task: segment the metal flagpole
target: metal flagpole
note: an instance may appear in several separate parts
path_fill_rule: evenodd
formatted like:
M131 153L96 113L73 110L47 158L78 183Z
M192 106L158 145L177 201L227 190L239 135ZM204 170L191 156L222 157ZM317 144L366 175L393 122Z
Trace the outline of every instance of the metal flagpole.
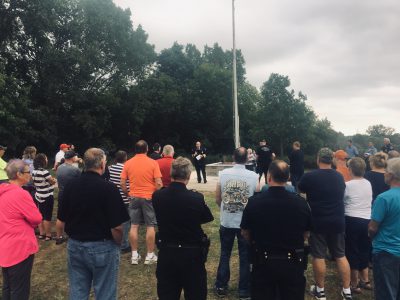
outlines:
M236 0L232 0L232 16L233 38L233 86L234 118L234 132L235 148L236 148L240 147L239 126L238 104L237 93L237 82L236 61L236 52L235 31L235 6L234 1Z

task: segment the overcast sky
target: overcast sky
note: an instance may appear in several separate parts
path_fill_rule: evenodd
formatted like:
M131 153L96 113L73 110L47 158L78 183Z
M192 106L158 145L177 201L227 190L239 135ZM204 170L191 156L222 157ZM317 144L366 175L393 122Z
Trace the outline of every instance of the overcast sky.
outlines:
M293 89L305 93L308 97L308 103L321 118L328 118L335 129L349 135L357 133L364 133L368 126L380 123L394 128L400 133L400 1L396 0L301 0L235 0L236 8L236 30L237 48L241 49L246 60L247 80L259 89L272 72L289 76ZM201 51L206 44L211 46L216 42L225 49L232 48L231 0L114 0L117 5L131 9L134 28L140 23L149 35L149 42L155 45L157 51L171 47L174 41L184 44L194 43Z

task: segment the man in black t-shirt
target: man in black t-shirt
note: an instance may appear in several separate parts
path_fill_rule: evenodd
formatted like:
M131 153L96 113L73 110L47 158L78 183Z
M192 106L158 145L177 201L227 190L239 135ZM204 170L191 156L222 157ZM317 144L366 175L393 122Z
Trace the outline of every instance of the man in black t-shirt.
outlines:
M392 144L391 143L389 138L384 138L383 143L384 141L384 144L381 149L381 150L387 154L391 151L395 149L394 148Z
M345 229L344 204L343 199L346 186L342 175L332 168L333 152L328 148L322 148L319 152L317 161L319 169L304 174L298 185L298 189L302 192L306 193L308 202L311 208L312 214L312 229L310 237L310 245L313 258L312 262L316 284L311 286L311 292L315 299L326 299L324 289L326 269L325 262L328 248L335 260L341 276L343 287L341 292L343 299L352 299L350 288L350 269L349 264L345 255L345 239L344 235Z
M88 299L92 284L96 298L109 299L117 299L117 283L120 255L120 245L122 238L122 223L128 221L129 217L118 189L113 183L105 181L101 177L106 167L106 157L103 149L91 148L84 153L85 172L78 178L70 180L64 189L63 198L57 218L62 222L69 237L68 244L68 267L70 299Z
M161 151L161 145L159 143L155 143L153 146L153 152L148 156L154 160L158 160L158 159L162 158Z
M190 178L192 165L188 159L179 156L171 165L171 184L166 188L154 192L152 200L157 219L158 229L157 245L159 249L159 254L156 273L157 279L157 291L159 299L180 299L180 295L183 288L185 295L185 299L193 299L202 300L207 298L207 275L205 267L206 254L209 246L203 243L208 241L200 225L213 221L213 217L204 200L204 195L186 188Z
M267 176L267 182L270 188L265 192L250 197L242 218L241 227L244 238L252 244L251 259L253 267L251 273L251 299L304 300L305 282L304 270L305 264L304 241L307 237L311 224L311 213L306 201L299 195L285 191L285 186L289 176L289 167L284 161L276 160L271 163Z
M267 143L265 139L264 139L260 141L259 146L256 150L257 171L259 175L259 181L264 173L265 179L265 183L267 183L267 174L269 166L272 161L275 157L275 154Z

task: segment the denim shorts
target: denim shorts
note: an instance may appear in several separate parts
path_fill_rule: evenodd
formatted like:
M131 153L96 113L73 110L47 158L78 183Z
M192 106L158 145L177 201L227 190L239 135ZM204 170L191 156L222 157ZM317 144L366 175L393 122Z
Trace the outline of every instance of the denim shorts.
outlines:
M341 258L345 256L345 233L327 233L327 234L311 232L310 237L310 242L311 254L314 258L323 259L327 258L327 250L329 249L330 254L335 258Z
M131 224L136 225L145 224L146 226L153 227L157 225L156 217L155 214L151 199L148 199L136 197L130 197L129 213L131 220Z

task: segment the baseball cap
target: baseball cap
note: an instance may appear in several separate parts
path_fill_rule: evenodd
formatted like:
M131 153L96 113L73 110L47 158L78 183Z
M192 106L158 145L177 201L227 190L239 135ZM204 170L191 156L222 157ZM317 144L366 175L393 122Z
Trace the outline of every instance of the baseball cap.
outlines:
M61 150L65 148L69 148L69 145L67 144L61 144L60 147Z
M335 158L340 160L344 160L348 157L347 153L343 150L339 150L335 152L334 155Z
M78 155L72 150L70 150L66 152L64 156L65 159L70 159Z
M333 151L331 149L327 148L321 148L318 154L319 160L320 162L330 164L332 162L333 156Z
M2 145L0 145L0 150L7 150L7 147Z

